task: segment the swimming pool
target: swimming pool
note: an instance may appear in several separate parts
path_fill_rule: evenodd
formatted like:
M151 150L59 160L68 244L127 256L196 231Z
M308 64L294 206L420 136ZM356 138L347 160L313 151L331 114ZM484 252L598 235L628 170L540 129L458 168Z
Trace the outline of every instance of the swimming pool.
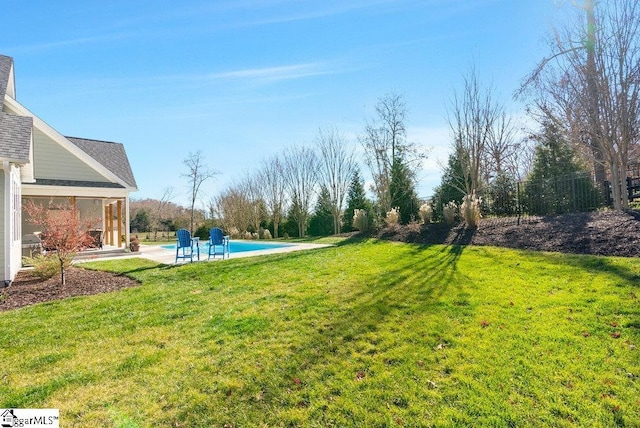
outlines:
M289 247L294 246L294 244L277 243L269 242L247 241L240 241L230 240L230 252L233 253L255 251L266 250ZM207 253L208 241L200 242L201 251ZM171 245L162 245L161 247L165 249L175 250L177 245L173 244Z

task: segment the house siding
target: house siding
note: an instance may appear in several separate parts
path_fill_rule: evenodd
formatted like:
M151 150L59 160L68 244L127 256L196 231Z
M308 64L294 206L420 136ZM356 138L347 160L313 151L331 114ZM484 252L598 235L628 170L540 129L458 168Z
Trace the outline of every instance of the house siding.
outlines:
M33 152L34 168L34 174L36 179L51 179L102 182L110 181L104 177L73 154L48 137L42 132L35 128L34 133L34 148Z

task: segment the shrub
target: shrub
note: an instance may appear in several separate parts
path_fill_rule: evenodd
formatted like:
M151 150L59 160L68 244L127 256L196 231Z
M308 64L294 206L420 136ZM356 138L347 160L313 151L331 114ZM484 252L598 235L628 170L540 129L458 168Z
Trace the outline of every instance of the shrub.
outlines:
M360 231L368 231L369 222L366 209L354 209L354 213L353 220L352 224L354 228Z
M272 239L272 236L268 228L263 231L263 239L269 240Z
M244 234L244 239L247 240L251 240L253 237L251 233L252 232L246 231Z
M455 201L449 201L443 208L443 214L445 221L448 225L452 225L454 224L458 209L458 207Z
M229 234L231 238L236 239L240 238L241 236L239 230L235 227L233 227L229 229Z
M432 216L433 213L432 208L430 203L426 203L422 205L421 205L419 209L420 218L424 224L430 223Z
M488 201L482 201L484 202L488 202L489 212L491 215L502 216L512 216L517 214L518 206L518 200L517 183L514 178L503 173L500 173L491 184L486 194Z
M385 222L387 226L398 224L400 217L400 215L399 208L395 207L397 208L393 208L388 212L386 213Z
M461 215L464 219L468 228L477 228L479 224L481 215L481 206L482 198L478 197L474 194L464 196L463 201L460 207Z
M48 279L61 273L61 267L59 259L54 255L35 254L31 257L23 257L23 265L28 266L33 266L33 271L34 275L41 279ZM71 265L72 257L65 257L63 261L65 269Z
M198 237L201 241L205 241L209 239L210 228L206 225L202 225L196 229L195 234L194 232L194 237Z

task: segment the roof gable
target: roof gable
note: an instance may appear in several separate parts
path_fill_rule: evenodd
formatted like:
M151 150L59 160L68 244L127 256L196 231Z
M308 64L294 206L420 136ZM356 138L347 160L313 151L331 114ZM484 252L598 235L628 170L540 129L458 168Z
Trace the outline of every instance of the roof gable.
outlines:
M65 137L70 141L126 183L129 187L138 188L123 144L118 143L87 139L72 137Z

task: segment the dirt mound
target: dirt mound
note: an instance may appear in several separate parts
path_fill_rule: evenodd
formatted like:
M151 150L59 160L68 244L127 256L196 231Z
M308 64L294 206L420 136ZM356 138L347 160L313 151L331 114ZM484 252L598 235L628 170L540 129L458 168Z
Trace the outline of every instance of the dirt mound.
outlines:
M510 248L583 254L636 257L640 257L640 211L609 211L574 213L556 216L522 218L519 223L516 218L500 219L483 219L476 230L468 229L462 224L451 227L441 224L395 226L381 230L375 236L382 239L413 243L434 244L490 245Z

